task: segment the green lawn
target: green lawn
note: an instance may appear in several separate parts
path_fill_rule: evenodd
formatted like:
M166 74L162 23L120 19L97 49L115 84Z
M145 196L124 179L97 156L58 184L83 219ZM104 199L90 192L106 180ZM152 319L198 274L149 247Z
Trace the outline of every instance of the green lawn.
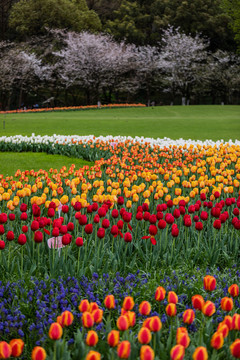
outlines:
M6 136L19 134L26 135L36 134L43 135L61 134L68 135L120 135L141 136L157 138L169 137L173 139L183 138L186 139L198 139L202 140L206 139L219 140L240 139L240 106L216 106L169 106L149 108L109 109L44 113L10 114L4 115L0 115L0 135L6 135ZM5 129L3 129L3 121L5 121Z
M55 155L48 155L44 153L30 153L32 152L14 153L4 152L1 153L0 174L7 176L14 175L18 169L22 170L30 170L32 169L36 171L40 169L48 170L51 168L59 170L64 164L68 169L72 164L76 164L76 170L86 165L92 166L94 164L81 159L71 158L65 156Z

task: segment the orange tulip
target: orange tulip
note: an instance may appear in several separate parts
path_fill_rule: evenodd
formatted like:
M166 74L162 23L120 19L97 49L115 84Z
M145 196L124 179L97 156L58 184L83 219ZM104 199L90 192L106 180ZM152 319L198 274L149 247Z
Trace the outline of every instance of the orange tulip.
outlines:
M155 356L153 349L149 346L147 345L143 345L140 350L140 360L154 360Z
M5 341L1 341L0 344L0 358L2 359L6 359L10 357L12 352L11 346L6 342Z
M82 317L82 323L85 328L89 328L93 326L94 324L94 319L92 314L88 312L83 312Z
M151 333L149 329L145 327L142 327L139 332L138 335L138 341L142 344L149 344L152 338L152 337Z
M178 300L178 296L177 295L174 291L170 291L168 294L168 302L170 303L177 304Z
M85 360L101 360L101 354L98 352L91 350L87 355Z
M192 322L193 322L195 318L195 314L193 310L191 309L186 309L188 310L184 311L183 316L183 322L188 324L192 324Z
M171 350L170 352L171 360L182 360L184 358L185 352L185 348L181 345L175 345Z
M92 313L92 315L94 319L94 323L98 324L102 322L103 314L103 310L98 308L99 309L94 310Z
M155 295L155 300L160 301L164 300L166 292L166 291L163 287L159 286L156 290Z
M154 316L150 318L149 327L151 331L156 332L160 331L162 327L162 323L159 317L158 316Z
M224 340L223 335L221 332L215 332L212 337L211 340L211 347L212 347L218 350L218 349L222 348L223 344L224 344Z
M215 289L216 285L216 280L213 276L207 275L206 277L205 275L203 282L204 282L204 286L205 290L209 291L213 291Z
M86 339L86 343L87 345L92 347L96 345L98 342L98 335L95 331L91 330L89 331L88 331Z
M11 356L15 357L19 357L22 353L24 345L24 344L23 340L19 339L12 339L9 344L12 350Z
M222 310L227 311L231 311L233 308L233 302L232 298L225 297L221 299L221 306Z
M240 339L236 339L230 346L230 350L232 355L233 356L237 358L240 358Z
M120 331L124 331L128 329L129 328L129 324L128 317L125 315L121 315L117 320L117 326Z
M149 302L147 301L143 301L139 306L139 313L142 315L149 315L149 314L151 311L151 306Z
M205 347L201 346L197 348L196 348L193 354L193 360L206 360L208 359L208 355L207 350Z
M111 309L115 308L115 299L113 295L107 295L105 298L104 303L105 307L109 309Z
M90 305L88 300L87 299L83 299L85 300L82 300L78 308L80 312L85 312L89 311Z
M110 347L114 347L118 345L119 344L120 334L119 336L119 331L115 330L112 330L108 335L107 340Z
M124 298L123 305L124 310L128 311L132 310L135 304L133 298L129 296L128 296Z
M202 296L200 295L195 295L192 297L192 301L193 307L197 310L202 310L203 306L204 306L205 302Z
M190 342L190 338L187 332L180 331L179 332L177 328L176 341L178 345L182 345L185 349L186 348L189 346Z
M204 305L202 309L203 314L209 317L213 315L216 311L216 309L214 303L210 301L207 301Z
M237 284L232 284L228 289L229 294L234 297L238 296L239 294L239 288Z
M131 345L129 341L123 341L118 345L117 350L117 354L119 358L123 359L127 359L130 355L131 349Z
M31 359L34 360L45 360L47 356L45 349L39 346L35 346L33 350L31 355Z
M61 315L61 322L57 321L62 327L70 326L72 323L74 319L74 318L73 314L69 311L64 311Z
M175 316L177 313L176 305L172 303L171 303L167 305L165 311L166 309L166 314L171 317Z
M223 333L222 334L224 339L225 338L228 336L229 330L228 326L222 322L220 323L219 324L217 328L217 332Z
M225 317L223 321L224 322L222 323L227 325L229 330L232 330L233 328L233 320L231 316L229 315L225 316Z
M63 331L62 327L59 323L55 322L56 323L52 323L49 330L49 335L50 339L54 340L58 340L62 337Z
M235 313L232 318L232 329L236 330L240 330L240 314Z

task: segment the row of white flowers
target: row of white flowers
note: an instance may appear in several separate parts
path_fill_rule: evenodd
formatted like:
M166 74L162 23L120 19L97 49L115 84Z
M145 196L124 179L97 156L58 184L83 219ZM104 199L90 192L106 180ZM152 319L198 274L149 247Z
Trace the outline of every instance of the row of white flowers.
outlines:
M23 143L30 144L52 144L53 146L58 143L59 144L66 144L71 145L75 142L79 142L88 143L90 140L94 142L101 141L113 143L123 142L128 141L144 143L148 143L151 147L157 145L163 148L175 145L178 146L182 146L187 145L187 147L200 145L202 146L206 145L215 146L219 147L222 144L231 146L234 145L240 145L240 141L236 140L234 141L230 139L229 141L219 140L215 142L211 140L207 140L203 141L199 140L190 140L192 139L185 140L181 138L177 140L175 140L165 137L161 139L159 138L155 139L151 138L140 137L120 136L111 136L113 135L95 137L94 135L85 136L73 135L57 135L55 134L51 136L45 135L46 136L36 135L34 133L30 136L24 136L20 135L10 136L9 137L5 136L0 137L0 142L10 143L17 144Z

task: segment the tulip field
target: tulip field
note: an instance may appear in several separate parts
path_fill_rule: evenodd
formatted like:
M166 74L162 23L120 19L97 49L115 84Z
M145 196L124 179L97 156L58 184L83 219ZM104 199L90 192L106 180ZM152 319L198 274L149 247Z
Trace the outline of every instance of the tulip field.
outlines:
M0 136L0 152L42 152L54 155L59 154L91 161L90 165L46 169L18 171L10 176L0 176L0 359L65 360L112 360L116 359L165 360L219 360L240 358L240 301L239 297L240 267L240 141L201 141L103 136L34 136Z

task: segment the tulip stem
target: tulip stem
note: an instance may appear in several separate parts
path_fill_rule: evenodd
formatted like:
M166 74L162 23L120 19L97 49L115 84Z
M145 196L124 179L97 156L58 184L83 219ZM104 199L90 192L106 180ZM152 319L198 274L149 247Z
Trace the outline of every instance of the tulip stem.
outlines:
M77 275L79 271L80 254L80 248L79 246L78 255L77 268Z
M23 273L23 247L22 245L21 252L21 276Z
M56 341L54 341L54 351L53 360L56 360Z
M8 272L10 272L10 262L11 248L11 242L9 241L8 256Z

